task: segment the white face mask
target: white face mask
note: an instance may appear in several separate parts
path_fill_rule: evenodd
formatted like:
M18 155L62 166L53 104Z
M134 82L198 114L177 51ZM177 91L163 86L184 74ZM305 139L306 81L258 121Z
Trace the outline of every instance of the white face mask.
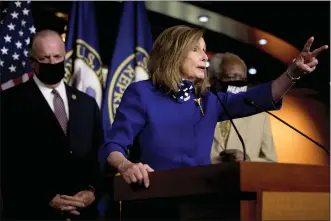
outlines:
M238 86L233 86L229 85L227 89L227 92L230 92L236 94L242 92L246 92L247 90L247 86L237 87Z

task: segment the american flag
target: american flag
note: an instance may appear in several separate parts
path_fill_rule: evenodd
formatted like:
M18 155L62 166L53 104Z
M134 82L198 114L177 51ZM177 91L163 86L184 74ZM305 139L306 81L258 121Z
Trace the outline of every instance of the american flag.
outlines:
M5 7L2 13L0 25L0 68L1 86L1 90L5 90L24 82L30 79L33 74L31 73L30 62L28 58L29 45L32 36L36 33L36 29L34 26L31 8L31 1L17 1L15 2L12 1L8 2L3 2Z

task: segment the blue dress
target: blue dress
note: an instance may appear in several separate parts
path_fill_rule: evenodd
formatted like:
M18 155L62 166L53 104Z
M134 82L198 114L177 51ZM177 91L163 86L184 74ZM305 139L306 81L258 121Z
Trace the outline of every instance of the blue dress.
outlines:
M147 80L134 83L128 86L123 95L122 100L117 110L115 118L110 131L106 133L106 143L101 147L99 155L103 157L100 161L105 162L108 155L115 150L121 152L124 156L128 156L128 150L132 151L136 148L139 148L140 156L140 162L147 164L155 170L165 170L178 168L188 166L206 165L211 163L210 155L216 122L228 119L215 95L209 91L205 96L201 98L201 105L203 109L204 115L202 113L198 104L194 99L195 95L191 93L191 99L182 103L177 102L175 99L156 88L151 81ZM220 98L233 118L246 117L261 112L260 110L245 103L243 99L248 98L266 110L271 110L280 109L281 101L275 106L272 100L271 87L271 82L269 82L250 89L246 92L237 94L227 93L219 93Z

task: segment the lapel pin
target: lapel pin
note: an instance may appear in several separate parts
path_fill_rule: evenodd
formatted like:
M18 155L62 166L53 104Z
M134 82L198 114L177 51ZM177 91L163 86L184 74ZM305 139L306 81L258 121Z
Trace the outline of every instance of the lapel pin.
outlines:
M76 100L77 96L76 98L76 95L73 94L72 97L73 100Z
M195 99L194 100L198 105L200 109L202 115L204 116L204 112L201 105L201 99L199 98Z

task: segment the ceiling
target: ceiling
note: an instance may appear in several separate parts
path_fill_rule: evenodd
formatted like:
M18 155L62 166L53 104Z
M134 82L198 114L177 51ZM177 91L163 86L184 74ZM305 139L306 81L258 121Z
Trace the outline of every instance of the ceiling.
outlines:
M240 22L267 32L276 36L291 44L300 50L310 36L314 36L315 40L313 48L324 44L330 44L330 2L326 1L319 1L309 2L299 1L249 2L244 1L240 2L221 1L219 2L198 1L186 2L186 3L206 9L234 19ZM256 75L250 75L249 80L253 82L264 82L274 79L284 71L286 67L284 63L252 45L243 43L226 35L207 30L205 35L208 51L215 52L230 52L238 54L247 63L248 67L255 67L258 71ZM122 4L119 2L100 2L95 3L99 39L103 63L107 65L110 63L113 49L115 44L118 26L122 10ZM63 33L66 20L54 16L54 12L59 12L70 13L71 6L71 2L47 2L33 1L32 4L37 29L50 28ZM318 92L317 98L322 99L324 103L329 103L330 83L330 54L328 50L319 57L320 64L314 73L307 76L300 81L296 86L310 88ZM152 32L154 38L164 29L173 25L184 24L192 25L176 19L170 18L164 15L154 12L148 11L148 15L151 26Z

